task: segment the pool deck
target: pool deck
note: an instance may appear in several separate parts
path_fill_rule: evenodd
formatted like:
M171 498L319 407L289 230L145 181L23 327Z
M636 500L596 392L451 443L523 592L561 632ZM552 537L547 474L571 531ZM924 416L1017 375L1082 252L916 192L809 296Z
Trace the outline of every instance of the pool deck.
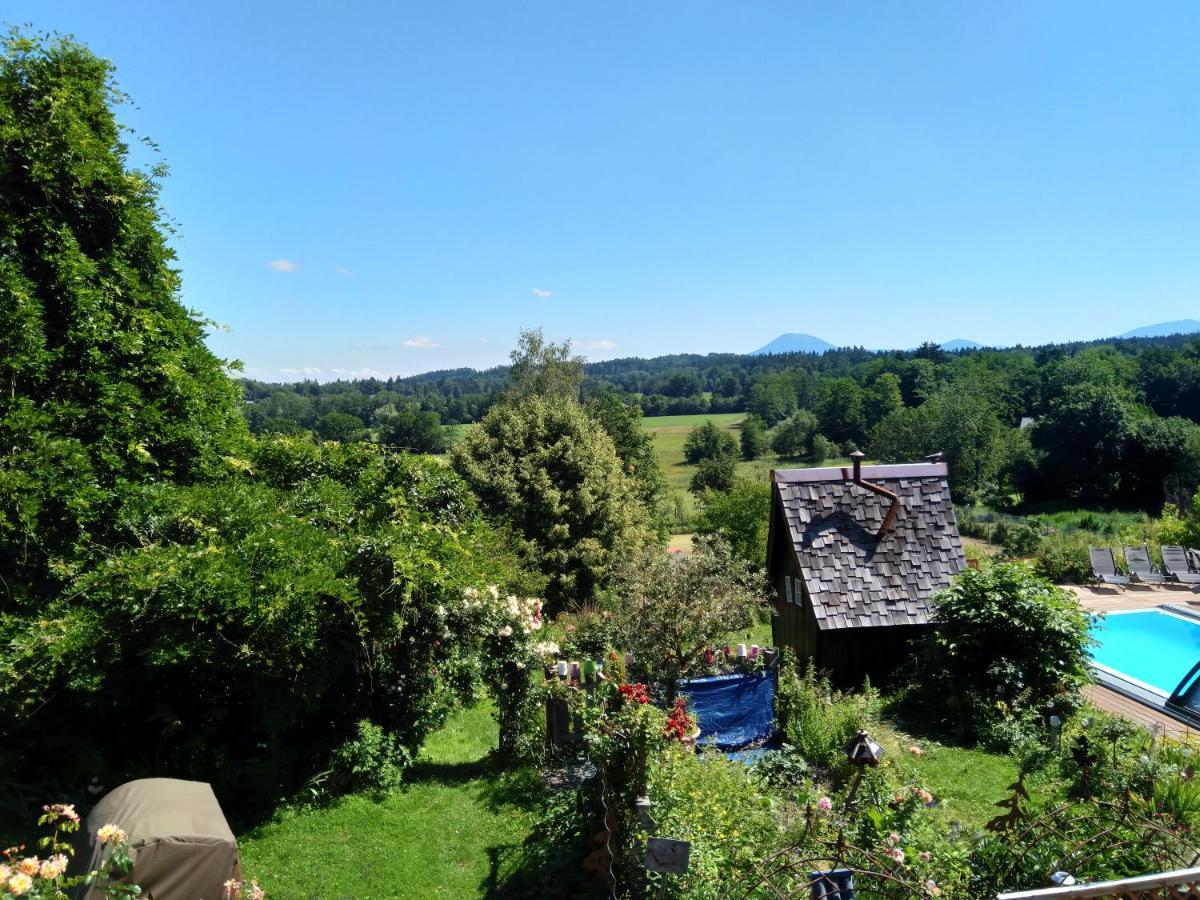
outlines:
M1075 594L1084 608L1094 612L1115 612L1148 609L1168 604L1190 608L1200 613L1200 591L1184 586L1133 586L1122 588L1066 585L1065 588ZM1133 721L1152 731L1158 731L1175 737L1200 736L1200 731L1157 710L1136 701L1102 685L1096 684L1087 689L1087 699L1098 708Z

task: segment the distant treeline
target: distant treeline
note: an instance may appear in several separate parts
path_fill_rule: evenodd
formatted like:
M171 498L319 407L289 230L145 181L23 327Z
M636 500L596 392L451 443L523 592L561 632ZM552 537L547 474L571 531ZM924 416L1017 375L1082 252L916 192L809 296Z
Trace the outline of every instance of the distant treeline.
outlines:
M819 434L843 450L861 448L877 459L910 459L939 450L950 460L958 499L1000 499L1018 492L1030 497L1117 500L1149 508L1190 495L1200 477L1200 342L1193 336L1168 337L948 352L931 343L912 351L880 352L848 347L823 353L755 356L719 354L631 358L587 364L584 396L611 393L639 406L645 415L747 412L772 430L803 412L791 429ZM373 439L394 446L436 453L446 445L444 425L476 422L500 396L509 373L506 366L483 371L456 369L388 380L368 379L347 382L276 384L245 380L247 416L254 432L310 429L329 439Z

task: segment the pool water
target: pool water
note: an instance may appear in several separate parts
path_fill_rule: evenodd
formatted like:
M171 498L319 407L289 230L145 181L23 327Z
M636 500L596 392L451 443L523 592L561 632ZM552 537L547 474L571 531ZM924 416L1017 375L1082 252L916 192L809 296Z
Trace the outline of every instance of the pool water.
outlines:
M1133 612L1109 614L1103 621L1093 620L1091 633L1100 643L1092 649L1093 660L1098 664L1128 678L1142 683L1168 696L1200 658L1200 621L1158 610L1145 610Z

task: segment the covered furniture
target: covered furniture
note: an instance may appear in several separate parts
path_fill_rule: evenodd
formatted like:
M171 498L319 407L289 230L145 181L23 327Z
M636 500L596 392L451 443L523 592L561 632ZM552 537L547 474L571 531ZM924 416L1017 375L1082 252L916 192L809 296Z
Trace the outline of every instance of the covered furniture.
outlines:
M1154 570L1148 553L1145 548L1130 547L1126 546L1124 550L1126 565L1129 571L1131 579L1139 583L1152 584L1160 584L1165 582L1164 576Z
M221 900L226 880L242 880L236 840L210 786L205 783L163 778L130 781L107 794L91 811L79 836L87 843L78 850L75 859L80 872L94 870L102 864L107 848L96 842L96 830L111 822L126 831L134 868L124 880L138 884L147 900ZM81 894L84 900L99 900L101 894L93 888Z
M1089 548L1089 555L1093 573L1097 579L1107 584L1124 586L1130 584L1130 578L1117 572L1115 558L1111 548Z
M1161 546L1164 572L1174 581L1186 584L1200 584L1200 574L1191 570L1188 553L1183 546Z

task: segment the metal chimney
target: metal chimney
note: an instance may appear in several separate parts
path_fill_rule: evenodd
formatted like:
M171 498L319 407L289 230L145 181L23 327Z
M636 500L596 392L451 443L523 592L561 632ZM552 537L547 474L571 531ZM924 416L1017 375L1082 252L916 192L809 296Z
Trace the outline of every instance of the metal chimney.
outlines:
M899 498L895 493L883 487L864 480L862 476L862 460L866 457L863 452L856 450L850 454L853 466L852 478L854 483L878 495L888 498L892 502L876 536L876 540L880 539L893 527L899 506ZM843 477L848 473L843 468Z

